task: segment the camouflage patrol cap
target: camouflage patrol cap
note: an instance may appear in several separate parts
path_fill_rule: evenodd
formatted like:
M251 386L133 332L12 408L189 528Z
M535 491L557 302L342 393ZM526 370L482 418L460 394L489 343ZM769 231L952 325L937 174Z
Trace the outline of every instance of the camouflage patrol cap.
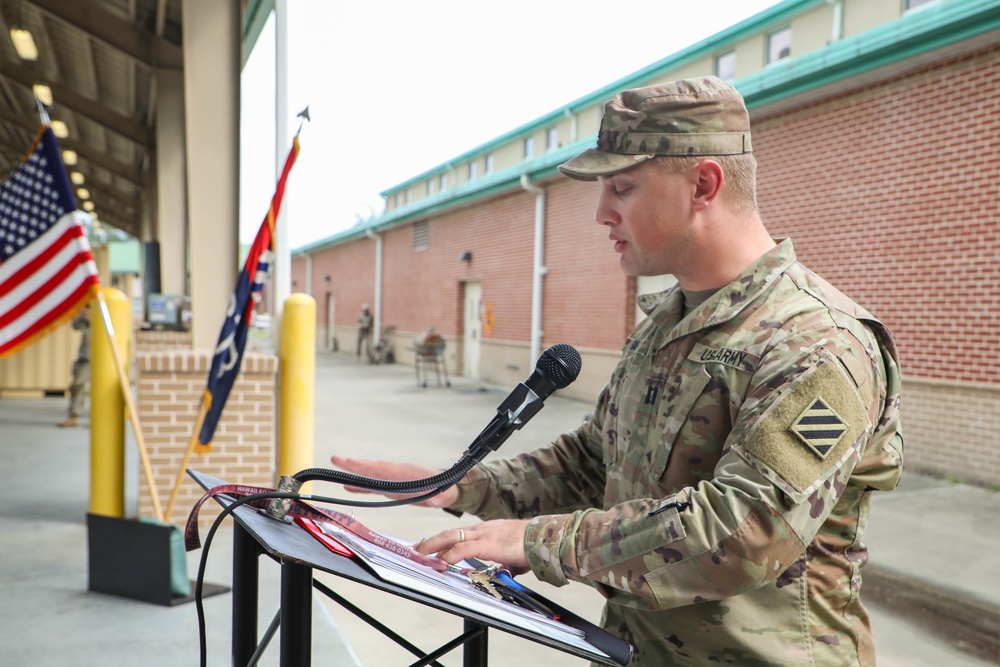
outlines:
M577 180L594 180L598 177L617 173L657 156L699 156L743 154L751 152L751 141L749 116L742 97L733 87L716 77L707 76L623 91L605 104L596 148L589 149L558 167L562 173Z

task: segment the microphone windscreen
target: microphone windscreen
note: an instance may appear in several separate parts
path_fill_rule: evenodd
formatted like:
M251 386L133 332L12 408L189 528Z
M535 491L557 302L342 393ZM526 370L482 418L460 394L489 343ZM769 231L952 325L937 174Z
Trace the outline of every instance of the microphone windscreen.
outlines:
M556 344L545 351L538 360L536 367L542 373L559 389L565 388L576 379L582 367L582 360L578 351L569 344Z

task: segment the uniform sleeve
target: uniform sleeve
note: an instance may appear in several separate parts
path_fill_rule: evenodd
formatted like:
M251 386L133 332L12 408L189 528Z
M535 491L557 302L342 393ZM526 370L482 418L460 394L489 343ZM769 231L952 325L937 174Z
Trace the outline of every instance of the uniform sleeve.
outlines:
M621 604L650 609L664 609L737 595L778 579L799 557L831 513L865 447L881 409L878 364L855 337L845 332L825 332L790 338L764 356L739 409L712 478L667 497L630 500L605 510L582 510L570 514L537 516L529 525L524 545L532 569L539 578L559 586L573 580L587 581Z
M474 514L483 519L535 517L540 514L564 513L601 505L605 479L602 461L601 416L607 393L606 389L602 394L593 417L585 422L574 432L562 435L550 446L510 459L478 464L458 485L460 498L450 509Z

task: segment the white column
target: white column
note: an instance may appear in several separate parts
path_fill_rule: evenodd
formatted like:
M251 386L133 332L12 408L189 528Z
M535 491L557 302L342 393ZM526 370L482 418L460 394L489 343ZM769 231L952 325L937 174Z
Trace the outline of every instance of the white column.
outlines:
M185 25L184 44L184 66L187 166L188 217L191 266L192 333L194 349L214 348L238 274L239 222L239 156L241 47L240 2L181 0Z
M161 69L156 72L157 97L156 118L156 172L157 184L156 223L157 231L155 237L159 242L161 291L166 294L186 294L187 252L187 199L184 137L185 133L184 85L183 74L179 71Z
M276 140L275 150L276 158L275 183L280 176L286 158L291 147L291 133L289 129L287 72L288 68L288 0L274 0L275 14L275 106ZM294 178L290 176L287 182L281 209L276 220L274 245L275 255L272 276L272 287L274 296L272 332L277 336L281 329L280 324L284 302L291 295L291 257L288 236L288 227L290 223L289 209L292 204L290 192L293 188L292 182Z

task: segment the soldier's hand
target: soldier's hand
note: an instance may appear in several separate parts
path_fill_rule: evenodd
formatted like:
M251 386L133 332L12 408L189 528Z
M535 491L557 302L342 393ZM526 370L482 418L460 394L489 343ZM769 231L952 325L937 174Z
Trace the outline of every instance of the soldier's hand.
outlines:
M334 455L330 458L333 465L347 472L366 477L384 480L397 481L407 481L426 478L440 473L441 471L413 464L374 460L348 458ZM441 493L428 499L415 504L428 507L441 508L447 508L458 499L458 489L452 486ZM403 498L421 495L426 492L409 494L382 494L392 498ZM361 493L378 493L378 492L356 487L346 486L348 490Z
M423 540L413 547L418 551L427 554L437 554L439 558L453 564L465 559L476 558L501 564L513 574L520 574L528 571L529 567L523 544L526 531L529 520L504 520L487 521L457 529L450 529Z

